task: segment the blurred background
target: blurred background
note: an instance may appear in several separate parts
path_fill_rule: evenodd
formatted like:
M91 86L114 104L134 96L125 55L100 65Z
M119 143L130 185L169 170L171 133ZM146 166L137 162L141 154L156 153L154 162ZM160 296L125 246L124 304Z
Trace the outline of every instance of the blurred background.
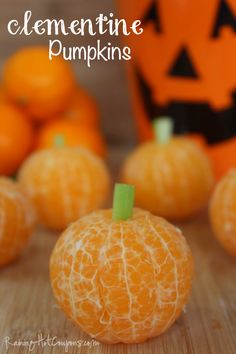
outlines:
M72 61L73 68L76 73L77 79L97 100L101 110L101 124L102 130L109 145L117 146L124 145L128 146L134 144L135 140L135 136L125 70L125 64L121 62L117 61L104 62L94 61L90 69L81 61ZM50 18L62 18L67 22L78 18L95 18L101 13L108 14L112 12L117 15L116 5L114 1L110 0L91 1L83 0L1 0L0 25L1 23L0 34L1 53L0 60L1 69L5 60L18 49L27 46L37 44L48 44L49 39L48 36L38 36L33 34L30 36L13 36L8 33L7 28L8 22L12 19L16 19L22 22L24 13L27 9L32 11L32 20ZM86 37L74 36L69 36L60 39L67 46L93 45L98 38L90 36ZM121 38L109 37L104 37L101 41L105 43L109 41L118 46Z

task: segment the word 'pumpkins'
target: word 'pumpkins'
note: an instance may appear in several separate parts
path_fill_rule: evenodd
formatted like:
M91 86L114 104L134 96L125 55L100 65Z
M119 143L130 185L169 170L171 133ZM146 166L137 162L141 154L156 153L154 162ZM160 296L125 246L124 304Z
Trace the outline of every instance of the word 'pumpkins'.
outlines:
M9 58L6 63L4 68L3 77L4 86L7 94L15 103L24 108L27 113L37 120L42 120L51 117L65 109L73 92L75 85L75 81L72 70L69 64L60 57L49 60L48 53L48 48L44 47L29 47L18 51Z
M1 177L0 180L0 222L1 226L0 231L0 267L4 266L12 261L23 251L32 232L35 221L35 216L31 205L20 186L9 179Z
M51 282L56 299L65 313L88 334L92 337L107 343L139 343L156 336L167 330L180 314L187 301L191 285L192 271L193 266L191 253L186 241L181 232L165 220L140 209L134 209L132 216L125 220L115 220L111 210L96 211L82 218L70 226L62 235L57 242L52 254L50 264ZM121 209L125 209L125 205L121 204Z
M55 148L38 151L31 155L23 164L19 172L19 181L30 197L42 224L52 229L63 229L70 223L76 220L81 216L102 206L106 199L109 188L109 175L106 167L102 160L88 150L80 148L53 147Z
M215 235L221 244L231 255L236 256L236 170L232 170L219 182L215 190L211 201L210 208L210 214L211 222Z

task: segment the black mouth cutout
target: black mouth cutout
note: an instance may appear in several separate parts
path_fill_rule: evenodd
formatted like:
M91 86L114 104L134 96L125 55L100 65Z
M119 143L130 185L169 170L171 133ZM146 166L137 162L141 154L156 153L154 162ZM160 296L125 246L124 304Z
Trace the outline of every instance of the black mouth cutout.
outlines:
M204 135L209 144L212 144L220 142L230 138L236 135L236 89L232 94L233 102L232 106L227 109L219 111L214 111L208 104L203 102L195 103L184 101L177 101L179 102L172 101L169 105L161 106L153 100L151 88L145 80L136 65L135 74L145 109L148 119L152 121L159 116L171 116L174 122L174 130L176 134L191 133L199 133Z

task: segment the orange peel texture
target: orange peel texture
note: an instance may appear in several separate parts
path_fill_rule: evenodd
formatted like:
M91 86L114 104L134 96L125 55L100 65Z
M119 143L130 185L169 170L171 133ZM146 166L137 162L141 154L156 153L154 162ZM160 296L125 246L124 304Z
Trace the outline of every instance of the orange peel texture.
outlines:
M133 217L126 221L112 221L112 210L96 211L74 223L64 232L57 242L52 254L50 263L51 283L57 302L66 314L71 319L84 331L94 338L107 343L139 343L165 332L174 322L180 314L188 299L191 286L193 263L191 252L180 230L176 228L165 220L140 209L134 209Z
M121 174L121 178L124 183L130 184L135 186L136 194L135 200L137 206L148 210L157 215L170 219L180 220L188 218L197 213L207 202L209 198L213 187L214 181L212 168L208 159L203 150L188 138L182 138L176 137L171 139L168 143L162 145L155 142L149 142L141 145L129 155L124 164Z
M1 267L13 261L24 249L33 229L35 222L35 215L31 205L20 186L9 179L0 176L0 250L0 267Z
M210 217L213 230L216 237L220 243L227 252L233 256L236 256L236 169L229 172L218 184L213 194L210 205Z
M29 196L38 214L40 222L46 227L57 230L62 230L70 223L76 220L81 216L86 214L102 206L105 202L109 191L110 183L109 173L102 159L93 154L89 150L81 148L56 147L50 149L40 150L31 155L23 164L19 172L19 180Z

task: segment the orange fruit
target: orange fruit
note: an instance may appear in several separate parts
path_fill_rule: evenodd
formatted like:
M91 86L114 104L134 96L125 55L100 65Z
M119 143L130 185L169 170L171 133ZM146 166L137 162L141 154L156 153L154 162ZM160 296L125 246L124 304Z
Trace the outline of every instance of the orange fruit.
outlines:
M72 70L69 64L60 57L56 57L50 61L47 47L36 47L23 48L14 54L7 60L4 69L3 76L4 86L7 93L12 100L25 109L28 114L32 116L35 120L42 120L52 116L64 110L69 101L71 95L75 87L75 81Z
M49 149L41 150L34 153L24 162L19 172L19 181L28 194L38 214L41 224L51 229L60 230L79 217L101 206L106 200L109 188L109 175L106 166L102 160L87 149L79 148L54 147Z
M216 237L225 250L232 255L236 257L236 169L233 169L218 183L215 189L211 200L210 207L210 218L213 230Z
M81 125L85 125L94 128L98 127L99 119L99 108L97 103L95 99L85 90L81 88L77 88L70 101L65 112L59 115L56 119L64 119L73 121Z
M207 202L213 187L214 182L212 169L209 161L203 150L188 138L180 137L173 137L167 144L160 144L155 141L142 144L131 153L126 160L122 169L121 178L124 183L133 184L136 188L136 205L168 219L185 219L197 213Z
M6 175L10 175L16 172L17 169L20 165L24 159L29 153L32 147L33 143L33 131L31 126L24 115L16 108L8 103L0 102L0 174Z
M212 162L213 167L217 182L218 181L220 181L222 177L224 177L232 168L236 168L236 137L233 137L233 138L211 145L208 148L208 153L209 157Z
M113 221L111 210L102 210L93 212L74 223L64 232L57 242L52 254L50 264L51 283L56 298L59 305L69 318L73 320L80 328L94 338L107 343L139 343L165 332L179 316L188 299L191 286L193 263L190 249L180 230L176 228L165 220L141 209L135 209L132 217L125 221Z
M6 93L3 87L3 86L0 85L0 103L6 103L7 101Z
M43 149L53 147L58 136L62 138L65 146L73 147L77 147L79 146L87 148L98 155L105 157L106 153L106 148L104 140L100 133L96 130L85 126L81 126L75 122L61 119L62 120L56 120L43 125L39 131L38 136L36 140L36 149Z
M23 251L32 232L35 221L35 216L31 206L20 186L16 183L7 178L0 177L0 201L1 225L0 248L0 265L1 267L11 262Z

